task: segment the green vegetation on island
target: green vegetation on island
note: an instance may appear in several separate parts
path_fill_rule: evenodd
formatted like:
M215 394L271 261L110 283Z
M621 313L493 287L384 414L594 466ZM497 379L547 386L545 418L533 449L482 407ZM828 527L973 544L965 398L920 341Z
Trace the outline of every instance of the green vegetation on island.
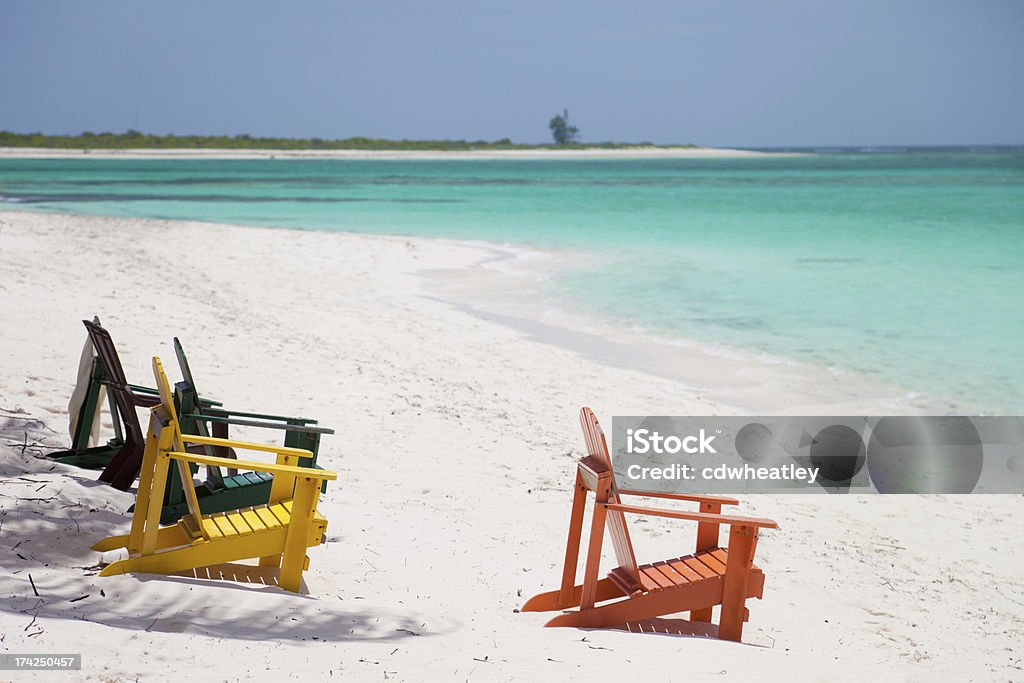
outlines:
M47 135L40 133L19 133L0 131L0 147L71 149L243 149L266 150L350 150L419 151L523 150L562 149L624 149L640 147L697 147L693 145L655 145L649 142L629 143L610 142L592 143L580 143L576 141L576 131L561 144L517 144L506 138L494 141L478 140L393 140L356 137L343 139L258 137L247 135L152 135L133 130L122 133L100 133L84 132L78 135Z

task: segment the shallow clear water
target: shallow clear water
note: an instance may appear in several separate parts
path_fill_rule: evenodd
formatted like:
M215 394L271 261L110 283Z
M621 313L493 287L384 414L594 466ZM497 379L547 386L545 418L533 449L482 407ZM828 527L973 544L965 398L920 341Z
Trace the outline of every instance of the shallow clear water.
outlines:
M434 161L261 160L0 160L0 200L9 206L94 214L188 219L284 227L467 238L584 249L599 256L594 265L564 273L551 286L581 309L661 334L753 349L851 370L994 412L1024 412L1024 152L1006 150L879 153L834 153L784 158L731 159Z

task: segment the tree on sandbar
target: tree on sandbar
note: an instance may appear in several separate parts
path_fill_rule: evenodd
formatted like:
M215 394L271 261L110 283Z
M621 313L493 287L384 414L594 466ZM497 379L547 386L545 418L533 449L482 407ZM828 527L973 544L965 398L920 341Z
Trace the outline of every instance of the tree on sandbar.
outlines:
M579 142L579 132L578 128L570 124L568 111L566 108L561 115L560 113L550 120L549 125L554 141L557 145L575 144Z

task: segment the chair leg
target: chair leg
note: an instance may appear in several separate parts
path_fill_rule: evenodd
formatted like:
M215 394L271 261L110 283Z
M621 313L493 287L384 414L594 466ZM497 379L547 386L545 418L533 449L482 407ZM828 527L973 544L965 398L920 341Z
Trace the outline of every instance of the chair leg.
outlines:
M720 639L736 641L741 641L745 610L745 597L747 590L747 580L753 560L753 555L758 533L757 528L735 525L730 527L730 537L727 561L723 587L722 602L718 633Z
M713 619L713 608L707 608L703 609L690 611L690 621L695 622L711 623Z
M279 587L294 592L299 592L301 584L302 575L306 562L306 555L316 495L319 489L319 482L310 477L297 478L289 523L282 554Z
M532 597L520 608L520 612L539 612L570 608L580 606L583 584L578 584L571 588L568 594L568 598L563 598L563 589L541 593ZM625 596L621 588L610 578L605 578L597 581L595 604L612 599Z
M157 533L156 546L157 550L189 544L191 540L177 523L170 526L160 528ZM124 535L105 538L93 545L93 549L102 552L128 547L130 540L130 535Z
M129 441L122 448L104 471L100 478L115 488L122 491L128 491L140 473L142 461L142 445ZM104 478L109 471L113 471L109 478Z
M581 610L588 610L594 607L596 598L597 578L600 566L601 554L607 510L602 502L602 498L607 499L607 484L605 484L605 496L598 494L592 519L590 539L584 573L580 606Z
M133 557L110 564L101 572L99 576L109 576L132 572L166 574L250 558L268 552L274 547L281 547L283 539L280 533L271 534L264 532L232 540L210 541L147 555Z
M100 552L104 552L121 548L127 548L130 539L130 535L123 535L104 538L93 545L92 549Z
M698 525L696 548L697 552L719 547L719 537L720 525L716 523L702 522ZM714 617L712 607L698 610L691 610L690 615L690 621L710 623ZM712 514L720 514L722 504L716 503L702 502L699 511Z
M305 561L305 555L298 563L283 562L280 570L278 584L280 588L296 593L300 592L303 572Z
M722 590L720 582L712 580L665 590L636 595L611 603L562 614L551 619L545 626L552 627L602 628L641 621L686 610L693 605L713 605L718 601Z
M281 566L282 556L280 553L270 555L261 557L260 556L258 565L262 567L269 567L278 568Z
M114 454L98 478L99 480L112 485L118 472L124 464L129 458L129 444L124 443Z
M587 492L581 475L577 472L571 511L569 530L559 599L559 603L566 607L579 604L579 598L573 599L573 588L575 581L581 539Z

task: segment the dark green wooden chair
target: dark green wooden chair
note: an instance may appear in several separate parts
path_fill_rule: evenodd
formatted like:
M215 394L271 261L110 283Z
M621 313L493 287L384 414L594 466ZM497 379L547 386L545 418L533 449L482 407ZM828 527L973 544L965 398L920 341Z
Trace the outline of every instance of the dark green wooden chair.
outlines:
M299 458L299 466L315 468L321 435L334 433L333 429L318 426L315 419L230 410L197 400L198 393L188 360L179 339L174 337L174 347L183 380L175 384L175 401L183 433L229 439L228 430L230 425L243 426L284 431L284 446L310 450L312 458ZM219 467L207 467L206 480L194 487L203 514L208 514L268 503L273 476L268 473L248 472L240 473L231 469L222 472ZM161 519L165 523L172 524L188 512L187 500L176 471L172 471ZM202 446L208 456L235 458L231 449L218 446ZM326 480L321 490L326 491Z

